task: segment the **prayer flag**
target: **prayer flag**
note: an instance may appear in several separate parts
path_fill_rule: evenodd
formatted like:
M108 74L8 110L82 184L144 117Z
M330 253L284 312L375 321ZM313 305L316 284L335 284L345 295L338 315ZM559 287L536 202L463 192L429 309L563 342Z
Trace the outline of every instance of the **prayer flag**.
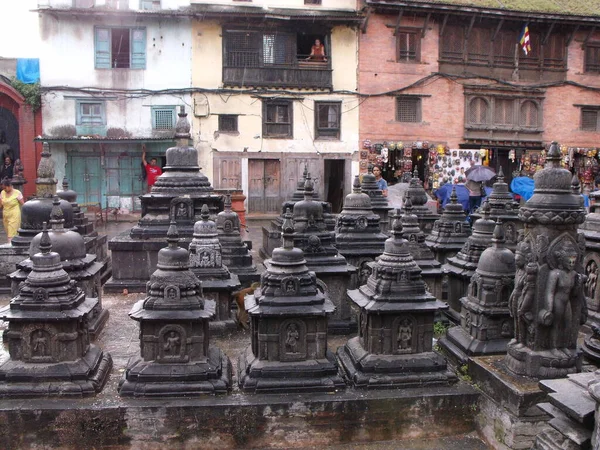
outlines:
M523 29L519 40L521 47L526 55L528 55L531 50L530 39L528 25L526 24Z

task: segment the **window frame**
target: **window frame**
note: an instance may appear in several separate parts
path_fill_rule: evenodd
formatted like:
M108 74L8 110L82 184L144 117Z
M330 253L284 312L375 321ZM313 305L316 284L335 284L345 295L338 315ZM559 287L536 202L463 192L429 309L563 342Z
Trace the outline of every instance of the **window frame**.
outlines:
M584 46L584 65L583 69L584 73L593 74L600 74L600 41L588 41ZM596 50L596 61L592 63L589 61L590 57L589 52L591 50Z
M76 99L76 125L81 126L95 127L96 126L106 126L106 105L105 101L92 99ZM84 115L82 109L84 105L100 105L100 114L96 115ZM92 119L88 121L82 120L88 116Z
M145 70L147 65L147 32L146 27L110 26L94 26L94 69L106 69ZM115 67L112 43L113 30L129 30L129 67Z
M399 28L396 37L396 62L409 64L412 63L417 63L421 62L421 29L413 28ZM410 57L410 49L402 50L401 46L402 44L407 42L403 37L408 38L413 37L415 41L414 59ZM407 54L404 58L402 54L403 50Z
M262 115L262 122L263 138L278 139L293 139L293 101L290 99L263 99ZM271 107L287 107L288 122L268 122L268 112ZM269 126L276 126L283 125L287 125L288 129L287 133L275 133L269 130Z
M400 95L395 97L395 121L402 123L422 123L422 97L414 95ZM403 100L409 100L415 102L415 120L401 120L400 114L400 102Z
M171 131L175 128L177 120L177 114L176 109L178 108L174 105L169 105L165 106L152 106L151 111L152 129L158 131ZM157 128L157 120L156 114L161 111L167 111L171 112L171 127L167 128Z
M238 135L239 133L239 114L218 114L218 129L219 133L225 134L229 134ZM223 126L223 120L227 118L228 119L233 119L235 125L233 130L225 130Z
M543 110L540 98L521 96L512 96L493 94L469 94L466 99L465 108L465 128L475 130L489 129L500 130L511 130L533 132L541 132L543 117ZM471 120L472 112L472 108L476 99L481 99L487 106L486 123L476 123ZM535 115L536 123L527 125L524 119L522 108L528 102L532 104L535 109ZM503 117L510 118L510 122L501 122L497 121L497 111L503 112ZM505 114L505 112L499 110L502 101L505 106L510 102L510 114Z
M579 126L580 131L589 132L600 132L600 106L581 106L580 117L580 128ZM588 113L593 112L596 117L596 124L594 129L584 128L584 122L583 117L586 112Z
M149 11L162 9L162 4L161 0L139 0L139 9ZM158 7L156 7L155 3L158 3ZM151 7L146 7L149 5Z
M341 113L342 101L314 101L315 121L315 140L341 140ZM323 106L336 107L337 109L336 113L337 127L323 127L319 126L320 112L320 107Z

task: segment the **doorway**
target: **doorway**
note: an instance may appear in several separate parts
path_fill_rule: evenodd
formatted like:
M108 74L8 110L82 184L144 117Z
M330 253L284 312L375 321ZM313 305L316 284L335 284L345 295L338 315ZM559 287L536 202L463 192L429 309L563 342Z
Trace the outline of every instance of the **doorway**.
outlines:
M344 194L344 182L345 160L326 160L324 162L324 184L325 200L332 204L332 212L337 214L341 212L343 206Z
M278 213L280 208L281 201L280 194L280 159L249 159L248 164L248 213Z

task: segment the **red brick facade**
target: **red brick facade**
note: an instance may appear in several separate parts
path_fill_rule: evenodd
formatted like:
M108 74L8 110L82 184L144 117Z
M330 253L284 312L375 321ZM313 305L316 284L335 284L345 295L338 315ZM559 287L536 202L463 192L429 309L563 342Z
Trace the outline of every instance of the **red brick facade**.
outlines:
M424 38L419 32L421 62L409 63L396 62L396 39L393 32L398 15L384 15L375 13L370 16L365 33L360 34L359 51L359 91L364 94L384 94L399 90L398 94L422 95L422 120L418 123L397 122L395 116L395 97L391 95L379 95L368 98L360 106L360 142L368 139L374 142L389 141L426 141L446 144L451 148L456 148L464 142L465 128L465 106L464 79L443 76L439 75L439 31L441 24L431 17ZM581 108L575 105L600 105L600 93L592 89L600 87L600 74L583 74L583 42L590 30L578 31L567 50L568 57L566 81L544 86L542 140L544 144L555 141L570 147L600 147L600 133L580 130ZM401 27L422 28L425 15L404 14L401 23ZM482 78L470 78L468 84L490 83ZM600 33L596 33L591 39L600 41Z
M27 182L24 187L24 195L29 196L35 194L35 182L40 153L41 153L41 144L34 142L35 137L41 134L42 128L41 109L34 113L31 107L25 103L25 99L12 87L4 83L0 82L0 106L9 110L15 117L19 124L20 157L24 166L24 176Z

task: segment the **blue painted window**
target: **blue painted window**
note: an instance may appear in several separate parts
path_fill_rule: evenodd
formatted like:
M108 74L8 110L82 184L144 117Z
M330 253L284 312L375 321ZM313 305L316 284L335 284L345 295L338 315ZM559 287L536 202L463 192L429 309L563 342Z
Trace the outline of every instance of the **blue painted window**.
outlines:
M101 101L95 101L92 99L81 99L76 101L76 127L78 135L100 135L104 136L106 133L106 120L105 103Z
M142 69L146 68L146 28L128 28L116 27L112 28L100 27L95 27L95 68L100 69L121 68Z
M176 115L176 106L156 106L152 108L152 128L156 130L171 130L175 127L176 121L175 119Z
M140 0L140 9L143 10L160 10L161 8L161 1L159 0Z

